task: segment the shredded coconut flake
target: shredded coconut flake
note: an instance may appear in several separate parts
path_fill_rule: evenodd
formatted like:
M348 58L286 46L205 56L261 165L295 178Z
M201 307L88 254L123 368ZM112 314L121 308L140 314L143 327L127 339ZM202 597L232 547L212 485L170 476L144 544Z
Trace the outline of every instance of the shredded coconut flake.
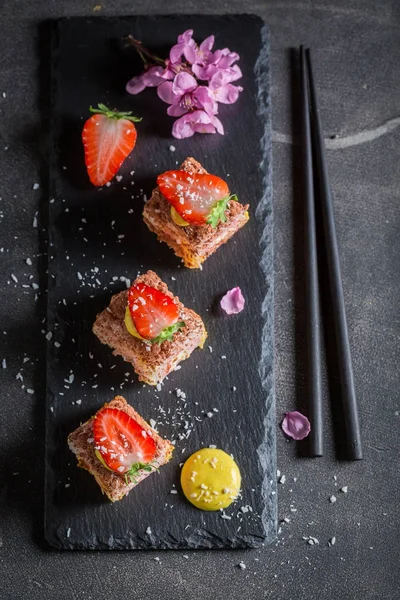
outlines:
M328 542L328 546L330 547L334 545L335 545L336 541L336 537L334 535Z

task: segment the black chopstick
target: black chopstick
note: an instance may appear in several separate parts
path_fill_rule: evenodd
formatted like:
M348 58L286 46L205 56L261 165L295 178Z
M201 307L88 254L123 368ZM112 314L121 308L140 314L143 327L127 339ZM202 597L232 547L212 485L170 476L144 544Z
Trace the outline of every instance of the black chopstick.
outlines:
M332 200L326 163L324 140L322 130L319 108L312 69L310 50L306 49L311 106L311 118L315 164L319 185L319 200L321 204L323 220L324 240L326 249L331 299L337 349L343 408L344 428L346 437L347 455L350 460L362 460L361 440L357 405L350 347L343 292L338 247L336 234Z
M309 436L309 452L312 457L323 456L322 405L321 378L320 329L318 279L317 252L313 174L312 148L307 67L304 46L300 47L302 106L302 148L304 179L305 229L304 235L305 241L305 292L306 308L307 344L308 395L311 430Z

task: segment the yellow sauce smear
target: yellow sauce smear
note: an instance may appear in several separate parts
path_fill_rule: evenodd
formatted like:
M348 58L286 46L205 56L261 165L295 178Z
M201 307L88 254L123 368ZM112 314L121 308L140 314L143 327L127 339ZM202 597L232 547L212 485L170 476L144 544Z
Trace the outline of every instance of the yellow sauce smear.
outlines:
M174 207L171 206L170 212L171 218L175 224L179 225L177 226L185 227L189 225L189 222L185 221L174 208Z
M131 335L141 340L145 339L141 337L137 331L130 314L129 306L126 307L125 318L124 320L126 328Z
M219 449L205 448L196 452L187 459L181 471L181 484L184 495L193 505L202 510L213 511L226 508L237 498L241 484L241 477L239 469L234 460L226 453Z

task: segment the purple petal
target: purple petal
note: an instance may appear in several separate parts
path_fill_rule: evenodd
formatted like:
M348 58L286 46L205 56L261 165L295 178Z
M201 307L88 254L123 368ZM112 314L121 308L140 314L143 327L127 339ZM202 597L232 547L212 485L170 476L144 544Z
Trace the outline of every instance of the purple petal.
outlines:
M214 64L217 64L219 68L224 69L228 68L241 57L235 52L231 52L227 47L225 49L218 51L218 55L214 59Z
M178 104L172 105L168 107L167 111L167 115L175 117L179 117L189 112L189 108L184 106L180 103Z
M214 45L215 37L214 35L211 35L205 39L200 45L200 51L204 53L209 53Z
M196 54L195 50L196 46L195 41L192 39L193 31L191 29L186 31L182 34L178 36L178 43L171 48L170 53L170 60L173 64L179 61L182 55L190 62L194 62Z
M197 81L193 76L186 72L179 72L176 76L173 82L172 88L172 92L180 96L188 92L194 91L197 87Z
M173 93L172 89L173 85L171 81L165 81L158 87L157 92L160 99L169 104L171 104L175 103L179 101L179 98Z
M171 63L168 58L167 60L166 58L166 66L165 71L163 77L166 80L173 80L175 76L176 72L174 69L176 69L180 63Z
M311 427L310 423L307 417L297 411L289 412L286 413L281 425L283 430L286 435L296 440L301 440L308 436L309 432L310 434Z
M189 63L195 63L196 59L196 49L194 45L194 41L193 40L193 45L189 44L185 45L183 52L184 56Z
M203 133L214 133L217 131L222 134L224 130L221 122L214 116L210 116L203 110L198 110L184 115L173 124L172 134L179 139L192 136L194 132Z
M139 76L134 77L127 83L126 87L126 91L134 95L139 93L145 89L146 87L145 83L143 81L143 76L141 75Z
M242 72L238 65L235 65L224 71L229 74L229 81L230 83L239 79L242 77Z
M164 76L165 71L163 67L152 67L142 74L142 78L143 76L143 81L147 87L155 87L159 85L165 81Z
M210 122L210 118L203 110L198 110L184 115L174 123L172 132L174 136L179 138L190 137L195 132L201 132L205 129L209 132L215 133L215 129Z
M232 104L236 102L238 98L239 92L243 89L239 86L235 86L229 83L219 88L215 93L215 99L219 102L226 104Z
M195 42L194 41L193 39L192 41L193 31L192 29L189 29L184 32L184 33L179 35L178 38L178 42L181 43L187 44L191 42Z
M211 95L209 89L205 86L199 86L192 94L194 104L198 108L203 108L207 114L211 116L216 114L218 111L218 107L217 103Z
M211 118L211 121L213 125L219 134L224 135L224 129L221 121L215 116Z
M209 123L194 123L193 125L194 131L197 133L210 134L215 134L216 130L215 131L215 126Z
M245 300L239 287L235 287L227 292L220 301L220 306L228 315L240 313L244 308Z
M184 47L185 47L185 43L179 43L171 47L169 56L171 63L177 63L180 59L183 53Z
M192 66L192 70L196 77L201 80L206 80L208 79L207 74L207 67L204 67L197 64L193 64Z
M217 70L213 75L210 80L209 85L209 89L213 92L217 90L222 86L228 83L227 78L223 71L219 70Z
M222 70L216 69L213 74L210 80L209 86L210 90L215 91L224 86L241 77L241 72L239 68L232 67L232 68L226 70Z
M193 123L189 120L190 115L183 115L182 117L176 120L173 126L172 130L172 134L176 139L181 139L193 136L194 132Z

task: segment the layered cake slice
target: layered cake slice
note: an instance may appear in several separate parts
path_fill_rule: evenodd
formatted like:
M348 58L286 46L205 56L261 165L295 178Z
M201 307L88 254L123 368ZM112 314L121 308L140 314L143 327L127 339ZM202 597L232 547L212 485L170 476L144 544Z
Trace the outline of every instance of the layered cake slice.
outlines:
M183 262L187 268L200 268L203 262L223 244L229 240L249 220L248 205L241 205L236 196L231 194L225 181L214 175L210 175L195 158L187 158L182 164L179 170L165 172L157 178L158 186L144 207L143 218L149 229L156 234L159 240L167 244Z
M103 492L113 502L120 500L133 488L153 472L170 460L174 447L169 441L162 438L147 423L126 401L123 397L117 396L110 403L106 404L90 419L81 425L68 436L68 444L71 451L77 456L78 466L92 474Z
M199 315L182 304L177 296L172 295L165 283L151 270L136 279L129 290L125 290L113 296L108 307L97 316L92 330L101 342L110 346L114 354L122 356L126 361L131 363L140 380L151 385L159 383L198 347L203 347L207 334L203 321Z

